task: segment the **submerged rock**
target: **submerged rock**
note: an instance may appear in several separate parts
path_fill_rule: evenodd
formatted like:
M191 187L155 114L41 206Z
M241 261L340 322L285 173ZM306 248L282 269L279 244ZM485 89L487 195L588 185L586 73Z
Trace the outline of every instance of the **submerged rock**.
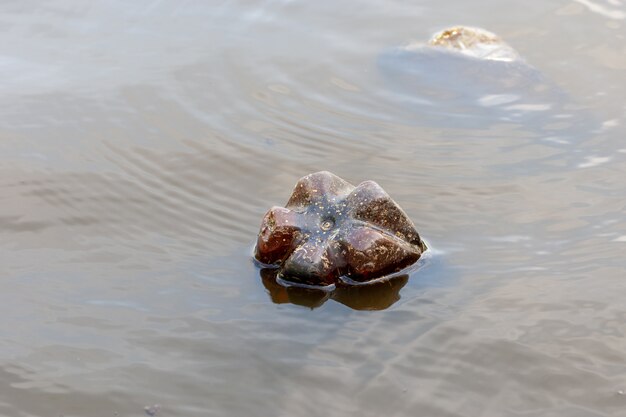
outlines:
M416 262L426 248L412 222L403 211L378 184L372 181L365 181L356 187L329 172L323 171L306 176L299 180L286 206L271 208L263 219L255 250L255 258L261 263L279 268L280 278L287 281L309 285L323 286L336 283L340 277L346 277L350 280L364 282L396 272Z
M451 116L458 114L461 119L478 122L482 117L508 118L514 120L550 110L556 101L562 101L561 92L537 70L525 62L515 50L495 34L478 28L454 27L435 34L428 42L412 42L405 46L390 49L380 56L379 65L389 84L408 102L419 105L421 111L446 114L447 124Z
M581 111L566 93L537 69L525 61L516 50L495 34L479 28L456 26L437 33L427 42L414 41L404 46L391 48L382 52L378 59L378 65L391 93L389 97L399 108L410 112L413 121L420 124L462 128L486 128L504 123L513 123L547 138L571 138L581 136L594 125L587 114Z

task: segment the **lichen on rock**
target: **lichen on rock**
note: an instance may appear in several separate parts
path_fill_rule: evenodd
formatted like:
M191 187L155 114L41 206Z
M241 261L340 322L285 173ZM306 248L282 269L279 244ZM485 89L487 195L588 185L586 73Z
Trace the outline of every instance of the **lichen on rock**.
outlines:
M442 48L474 58L495 61L499 61L510 62L515 61L524 62L517 52L497 35L493 33L481 28L462 26L454 26L441 31L432 36L427 45L429 47ZM420 42L410 43L406 48L408 50L416 49L424 47Z

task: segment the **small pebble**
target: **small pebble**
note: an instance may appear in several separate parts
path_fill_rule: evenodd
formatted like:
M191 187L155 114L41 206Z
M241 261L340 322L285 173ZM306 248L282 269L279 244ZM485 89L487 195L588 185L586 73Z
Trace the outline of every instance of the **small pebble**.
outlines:
M150 416L154 416L160 411L161 407L161 405L159 404L155 404L151 406L145 406L144 409L145 413Z
M626 395L626 391L624 390L618 390L617 393L619 395Z

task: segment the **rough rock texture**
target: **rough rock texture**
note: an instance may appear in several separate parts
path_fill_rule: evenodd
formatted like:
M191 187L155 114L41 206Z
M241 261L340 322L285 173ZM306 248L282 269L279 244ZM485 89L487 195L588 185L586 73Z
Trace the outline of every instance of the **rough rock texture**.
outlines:
M324 171L306 176L299 180L285 208L274 207L268 211L262 222L255 251L255 258L261 263L280 267L280 277L285 280L310 285L328 285L337 282L339 277L345 275L356 281L368 281L400 270L416 262L426 248L410 219L379 185L372 181L366 181L356 187L331 173Z
M437 47L446 48L479 59L510 62L513 61L523 61L518 53L498 36L486 30L479 28L460 26L456 26L444 30L432 36L428 43L429 47ZM418 42L407 46L408 50L422 47Z
M430 49L440 50L444 50L480 60L494 61L515 62L523 63L524 61L517 51L504 41L499 36L484 29L465 26L455 26L434 34L426 44L418 41L412 42L402 48L407 51L422 51Z

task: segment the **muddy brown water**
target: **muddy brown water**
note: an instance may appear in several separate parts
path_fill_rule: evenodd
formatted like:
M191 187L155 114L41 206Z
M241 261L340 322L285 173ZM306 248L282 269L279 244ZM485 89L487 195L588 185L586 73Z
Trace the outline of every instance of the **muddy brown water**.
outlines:
M622 416L626 415L626 216L626 102L626 5L622 0L437 2L157 1L6 1L0 3L0 290L0 416L142 416L147 405L164 416ZM344 291L327 298L282 291L256 269L249 256L263 213L274 204L284 204L299 176L326 169L350 181L375 180L405 209L433 250L429 263L378 291ZM488 115L474 123L463 123L463 115L490 101L475 100L471 84L458 98L411 95L420 105L413 108L377 65L382 51L457 23L480 26L499 34L568 98L548 112L551 118L534 117L521 122ZM587 121L570 125L557 123L552 116ZM436 104L433 112L423 111L424 103Z

